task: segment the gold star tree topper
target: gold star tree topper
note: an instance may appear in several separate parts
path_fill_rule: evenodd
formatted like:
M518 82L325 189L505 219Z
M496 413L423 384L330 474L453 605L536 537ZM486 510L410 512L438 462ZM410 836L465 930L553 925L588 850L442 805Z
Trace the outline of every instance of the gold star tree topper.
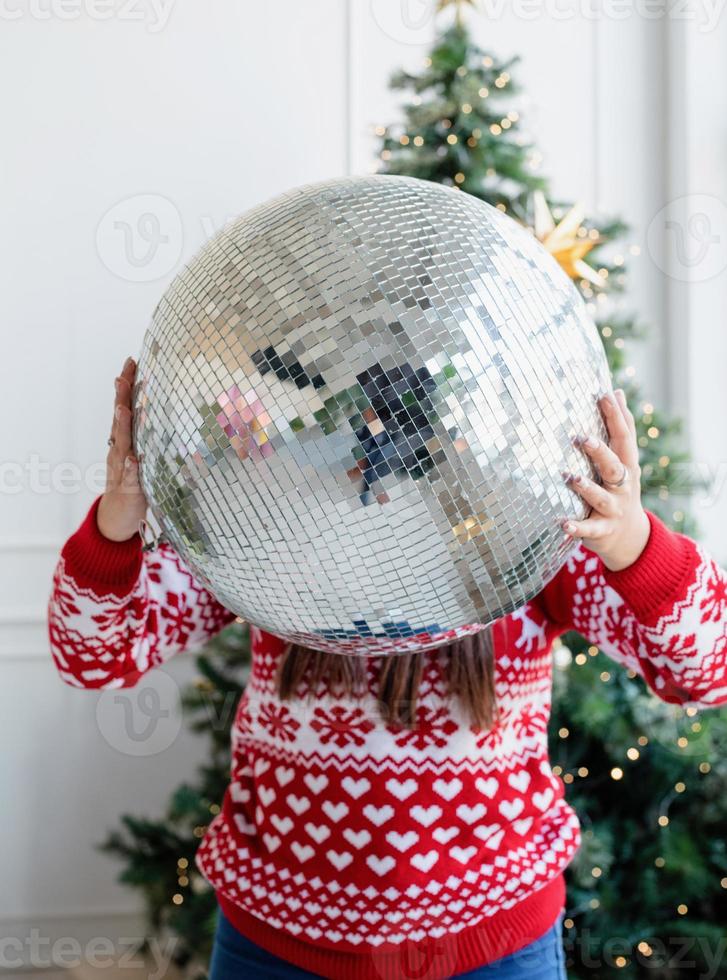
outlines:
M574 204L557 225L541 190L533 193L534 213L534 235L553 256L568 275L573 279L584 279L599 288L605 288L606 279L583 259L601 239L579 233L583 225L584 209L581 203Z
M438 0L436 10L436 14L450 7L454 7L456 11L456 17L458 22L461 22L462 16L462 11L464 7L471 7L476 9L476 4L475 0Z

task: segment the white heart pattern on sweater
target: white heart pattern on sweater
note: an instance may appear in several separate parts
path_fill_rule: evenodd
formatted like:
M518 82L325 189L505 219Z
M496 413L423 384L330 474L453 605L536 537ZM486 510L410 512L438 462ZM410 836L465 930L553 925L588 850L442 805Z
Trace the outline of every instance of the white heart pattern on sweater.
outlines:
M341 801L334 803L329 800L325 800L322 805L322 810L333 822L338 823L349 813L349 808L346 803Z
M419 836L415 831L411 830L404 833L400 833L395 831L391 831L386 834L386 840L399 851L403 853L417 843Z
M364 776L358 779L354 779L350 777L347 777L342 780L341 785L344 790L355 799L358 799L371 789L371 783Z
M406 799L418 790L418 786L416 780L412 779L408 779L402 782L394 779L388 779L385 785L388 791L398 799L402 801Z
M290 794L286 797L286 801L292 810L299 816L306 812L310 807L310 800L305 797L299 797L294 794Z
M459 833L459 828L452 826L447 828L441 827L437 827L432 833L433 838L439 843L445 845Z
M435 792L449 802L463 789L463 782L456 777L447 781L440 778L433 783L433 788Z
M381 826L394 816L394 808L387 804L380 807L376 807L372 804L368 804L363 809L363 814L373 823L377 826Z
M322 773L316 776L307 773L304 777L304 782L311 792L318 796L328 785L329 781L327 776Z
M353 831L350 827L343 830L343 837L351 844L359 850L366 846L371 842L372 838L371 834L366 829L362 829L358 831Z
M510 773L508 777L508 782L511 787L521 793L525 793L530 783L531 779L530 773L525 770L523 770L517 773Z
M314 853L314 848L310 845L304 844L294 841L291 845L291 849L298 859L303 863L313 857Z
M331 831L325 824L322 824L317 826L310 822L304 824L304 828L309 835L314 839L316 843L321 844L330 837Z
M334 865L339 872L345 869L353 860L353 855L347 852L336 852L332 850L327 850L326 856L330 862Z
M369 866L377 875L382 876L388 873L395 866L396 862L393 857L388 855L381 857L372 854L367 857L367 863Z
M426 873L432 868L439 858L439 853L435 850L430 850L429 852L422 854L415 854L410 859L411 864L420 871Z
M512 820L520 814L526 805L523 800L519 798L511 801L503 800L499 805L499 811L507 820Z
M295 775L295 770L291 767L278 766L275 770L275 775L279 785L283 787L293 780Z
M435 821L441 817L443 812L441 807L435 804L426 807L420 805L416 805L410 808L410 816L424 827L430 827Z

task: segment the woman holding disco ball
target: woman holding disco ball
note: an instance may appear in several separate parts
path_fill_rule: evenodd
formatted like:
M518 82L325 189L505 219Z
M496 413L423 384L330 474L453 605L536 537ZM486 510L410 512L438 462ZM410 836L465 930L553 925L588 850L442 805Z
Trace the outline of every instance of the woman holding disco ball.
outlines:
M572 628L643 679L663 701L708 708L727 703L726 574L702 548L642 506L636 427L622 390L586 398L585 415L561 419L576 429L568 467L538 466L557 427L539 420L532 398L517 415L493 408L501 457L518 445L531 454L530 489L543 490L537 504L517 510L517 482L509 495L487 491L469 516L456 504L457 484L486 464L486 420L467 357L441 363L420 354L429 334L406 346L400 335L429 322L439 297L456 295L426 256L438 233L447 248L467 217L453 212L435 228L419 224L402 254L428 259L404 287L401 261L377 265L411 293L383 326L381 338L397 335L398 360L372 341L370 363L351 369L363 341L335 360L345 337L357 337L356 295L349 296L346 332L337 344L306 344L270 329L270 341L229 331L231 300L243 302L242 261L255 296L289 304L279 324L308 331L315 317L343 321L330 290L304 308L316 285L267 282L274 265L226 245L205 257L231 287L226 298L210 294L192 317L179 316L185 290L176 287L139 366L129 357L117 379L105 488L61 551L48 608L54 662L66 684L95 689L133 687L147 671L214 635L249 607L252 669L233 724L231 782L196 854L197 868L214 889L220 907L209 980L320 976L348 980L479 978L565 980L566 970L561 934L565 903L564 871L580 845L579 822L547 760L552 644ZM516 237L477 281L491 299L499 277L504 297L530 303L526 276L552 277L555 330L568 323L570 288L524 238ZM390 582L398 551L411 543L420 549L396 567L413 603L374 625L376 602L339 628L333 604L352 579ZM453 606L498 601L506 613L448 624L441 611L414 608L430 579ZM482 384L516 398L522 353L507 364L506 317L497 325L485 320L494 367L509 379L503 387L485 370ZM174 449L152 462L147 481L134 449L132 423ZM270 597L282 583L299 606L296 629L278 636ZM304 259L326 235L311 233L308 212L297 226L285 225L280 254L289 257L299 238ZM359 206L335 223L335 236L352 235L343 282L362 254ZM138 529L148 509L157 506L174 540L146 549ZM249 366L205 393L193 372L218 384L225 355L208 331L229 338L230 362ZM549 343L529 368L531 381L543 363L579 347L578 323L567 344ZM221 487L249 494L248 503L224 513L207 506ZM325 593L326 557L338 547L350 570ZM386 208L397 217L370 253L379 256L406 224L407 209ZM311 595L316 609L330 609L331 630L306 634ZM316 458L329 499L321 511L307 494ZM551 361L547 376L569 396L579 375ZM496 557L488 515L503 497L502 554ZM546 582L523 602L506 602L544 569ZM238 573L215 557L243 541ZM338 515L357 522L352 536L321 526ZM164 330L183 320L199 330L178 343ZM419 188L449 209L483 207ZM276 492L264 483L274 473L287 504L273 521ZM185 357L170 372L153 363L168 350ZM362 305L386 292L379 280L361 289ZM265 213L265 249L278 248L270 215ZM226 523L256 518L257 536ZM467 327L463 316L450 331L461 347ZM305 549L303 535L321 530L319 547ZM546 533L516 536L539 518ZM178 394L161 388L186 372ZM510 569L502 566L507 549L521 558ZM415 185L396 184L396 205ZM144 393L141 370L159 384ZM525 258L513 272L508 265L519 248ZM275 411L290 405L288 430ZM337 401L319 395L339 382ZM505 222L481 209L476 221ZM381 185L369 181L363 189L374 198ZM260 574L260 590L241 588ZM540 424L541 438L522 437ZM171 416L186 397L185 415ZM381 524L393 512L402 522Z
M627 661L664 700L710 707L727 702L724 682L725 650L708 646L718 623L723 631L725 575L689 539L670 531L640 504L638 455L633 419L620 390L600 403L611 438L610 445L584 443L582 449L598 467L604 486L582 478L568 484L594 507L589 519L564 521L566 532L584 543L582 550L511 631L510 656L548 652L553 636L575 626L609 651L635 627L642 639ZM138 480L138 463L131 450L131 392L136 364L129 358L117 379L106 490L64 548L65 563L57 573L52 633L57 662L69 682L88 687L106 686L84 670L83 651L88 641L79 636L71 646L72 613L59 611L64 594L83 595L87 617L115 617L114 677L125 686L136 681L144 670L214 634L233 618L186 574L172 551L144 554L137 528L148 507ZM495 915L477 940L461 939L449 950L439 941L421 949L431 966L417 974L411 950L386 974L387 958L370 949L368 973L346 965L344 955L317 945L316 938L288 938L248 914L235 921L235 906L220 894L222 909L210 978L414 976L439 977L566 978L560 933L563 889L559 878L555 887L542 884L509 911ZM457 778L423 788L401 780L372 789L372 773L362 774L337 796L327 795L321 776L289 782L283 766L269 780L280 794L297 794L289 814L258 829L271 842L283 832L297 834L300 849L289 870L293 880L309 842L325 835L304 799L323 803L321 814L347 827L346 848L329 856L342 874L340 894L346 893L346 855L358 847L383 864L376 838L388 836L401 857L421 855L416 871L425 871L435 851L421 845L424 830L438 843L457 841L459 823L469 827L476 804L458 803ZM456 641L446 663L461 712L436 720L435 735L456 728L486 730L495 709L492 658L484 631L472 641ZM254 634L255 658L282 657L279 682L281 732L287 732L283 712L301 675L312 665L326 686L353 687L345 658L298 650L285 654L276 636ZM417 716L417 688L430 670L426 654L390 657L379 683L379 701L393 716L387 728L392 758L399 757L406 719L395 719L398 705ZM494 814L502 795L500 809L508 819L518 810L523 843L528 840L525 823L552 805L561 785L536 790L521 768L500 789L496 765L483 764L479 781ZM328 737L354 756L368 723L349 693L338 702L346 706L325 729L323 713L307 716L313 738ZM570 821L557 821L557 832L538 842L542 854L564 840L569 852L576 848L576 828ZM375 798L362 825L348 823L350 803ZM628 598L629 607L605 609L607 582ZM354 886L349 911L357 920L368 908L367 897ZM463 880L468 866L466 847L451 858L450 872ZM140 668L134 649L145 642L156 652ZM526 745L535 719L521 718L522 745ZM502 829L485 826L484 842L492 845ZM386 812L393 807L406 816L399 824ZM687 620L697 630L684 636L679 623ZM228 852L222 859L225 869L235 867ZM585 576L587 592L579 587L578 576ZM472 968L478 954L487 965ZM287 726L302 724L293 713ZM521 760L522 746L509 750ZM489 850L495 864L499 848ZM454 975L461 961L467 968ZM236 782L239 797L246 790Z

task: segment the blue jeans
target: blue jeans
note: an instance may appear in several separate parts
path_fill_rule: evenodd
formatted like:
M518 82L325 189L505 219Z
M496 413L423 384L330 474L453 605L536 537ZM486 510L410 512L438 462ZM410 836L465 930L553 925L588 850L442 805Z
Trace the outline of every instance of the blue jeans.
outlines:
M242 935L219 910L218 921L209 970L209 980L298 980L319 976L302 969L268 952ZM542 936L516 952L472 971L457 975L458 980L567 980L561 933L563 912L554 925Z

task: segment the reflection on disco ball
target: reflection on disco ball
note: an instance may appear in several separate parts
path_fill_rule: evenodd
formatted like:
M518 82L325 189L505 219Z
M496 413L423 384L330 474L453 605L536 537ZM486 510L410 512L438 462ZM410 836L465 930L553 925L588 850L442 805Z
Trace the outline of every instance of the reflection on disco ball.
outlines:
M467 194L413 178L378 175L329 181L291 191L244 214L207 243L162 296L145 339L135 386L134 450L142 455L141 482L161 531L197 575L226 607L271 633L320 649L376 655L432 647L487 624L526 603L554 576L573 547L558 521L569 514L587 516L588 508L563 484L562 470L595 476L571 439L583 430L607 438L596 400L611 383L602 345L573 284L530 232L496 209Z

